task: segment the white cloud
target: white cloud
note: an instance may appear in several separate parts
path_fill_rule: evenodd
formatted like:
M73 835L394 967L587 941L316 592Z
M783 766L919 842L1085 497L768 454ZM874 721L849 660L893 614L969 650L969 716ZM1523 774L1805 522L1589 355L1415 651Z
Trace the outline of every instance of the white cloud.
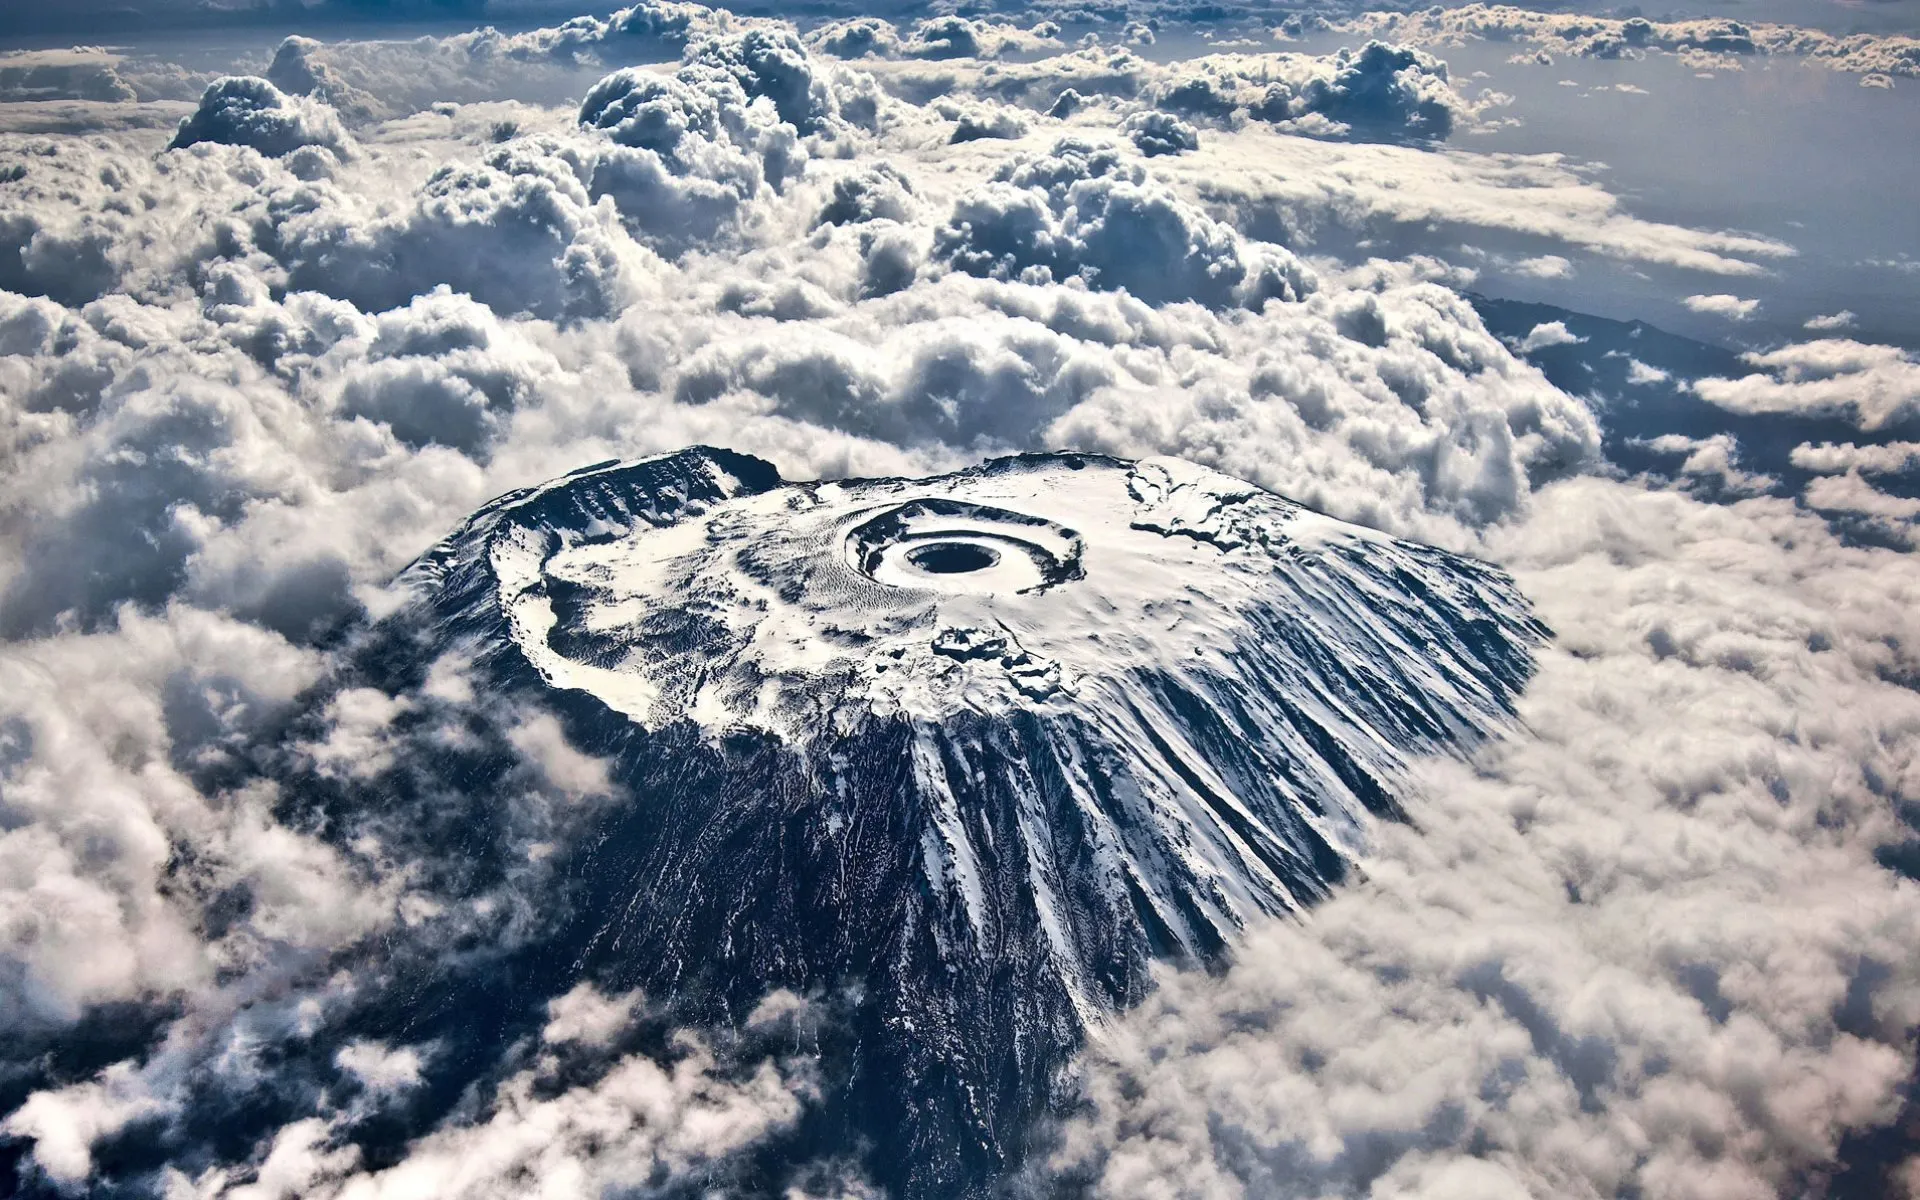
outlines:
M1791 461L1796 467L1821 474L1838 474L1853 471L1869 474L1891 474L1905 471L1920 465L1920 442L1892 442L1878 445L1865 445L1824 443L1816 444L1803 443L1794 447L1791 453Z
M1792 255L1792 248L1771 239L1695 231L1645 221L1624 212L1619 200L1550 156L1439 154L1399 145L1348 145L1306 138L1273 136L1249 127L1231 140L1210 139L1196 153L1171 159L1164 172L1186 180L1210 198L1247 215L1279 212L1290 226L1310 231L1324 224L1447 227L1474 244L1488 245L1505 238L1562 252L1579 251L1619 260L1686 268L1726 275L1755 275L1764 269L1755 261Z
M1829 332L1842 330L1853 327L1857 318L1855 314L1849 310L1842 310L1833 314L1817 315L1804 322L1803 327L1811 331L1820 332Z
M630 1024L635 1006L642 1000L637 992L611 997L604 995L590 983L583 982L548 1003L549 1020L541 1035L543 1041L549 1043L578 1042L596 1046L608 1044Z
M1738 465L1739 454L1736 441L1731 434L1716 434L1702 439L1675 434L1666 434L1636 443L1657 453L1683 456L1678 468L1680 474L1697 479L1710 481L1716 486L1736 494L1763 494L1777 482L1772 477L1746 471Z
M122 57L99 50L77 47L69 49L14 51L0 52L0 103L41 102L57 100L81 100L114 103L136 100L138 94L115 70Z
M422 1061L420 1053L410 1046L392 1049L375 1042L355 1041L336 1052L335 1062L373 1092L386 1093L401 1091L419 1084Z
M662 1064L640 1055L623 1058L594 1081L562 1089L536 1069L514 1075L499 1085L485 1120L447 1128L409 1145L402 1160L379 1170L362 1170L353 1148L327 1145L336 1131L315 1117L292 1123L279 1130L257 1171L242 1173L216 1169L191 1180L172 1170L169 1194L208 1200L256 1200L294 1196L341 1200L388 1200L425 1195L477 1199L528 1196L528 1180L536 1181L535 1196L594 1196L611 1190L708 1185L724 1174L718 1163L794 1123L810 1086L805 1078L766 1061L737 1079L724 1075L708 1046L688 1035L678 1044L676 1061Z
M1191 125L1170 114L1161 111L1131 114L1121 126L1140 151L1149 157L1166 154L1175 154L1197 149L1199 142L1198 134Z
M1189 299L1213 307L1237 304L1257 306L1269 298L1294 299L1311 286L1295 257L1276 247L1248 244L1231 229L1150 179L1142 166L1097 143L1071 139L1059 141L1045 156L1022 156L996 172L992 181L961 196L950 219L935 233L934 256L969 274L1042 283L1078 278L1096 289L1123 288L1149 304Z
M1579 344L1587 340L1572 334L1561 320L1536 324L1518 344L1515 349L1523 354L1554 346Z
M509 740L526 761L537 766L549 783L563 794L575 798L611 795L614 789L606 761L582 753L569 743L558 721L550 715L542 713L527 716L508 731Z
M1001 106L955 106L949 111L956 124L949 141L956 143L986 139L1017 140L1026 136L1030 129L1028 122L1017 111Z
M34 1155L37 1165L61 1185L82 1184L92 1171L92 1143L102 1134L122 1127L129 1121L161 1107L138 1087L129 1066L121 1064L106 1069L98 1079L60 1091L41 1091L30 1096L0 1124L0 1133L34 1139Z
M1585 14L1544 12L1501 4L1474 3L1448 8L1434 8L1408 12L1368 12L1336 27L1343 31L1441 47L1476 40L1522 43L1569 55L1606 60L1635 58L1650 52L1670 52L1685 61L1727 70L1739 70L1741 58L1756 56L1795 56L1829 69L1873 76L1920 76L1920 40L1906 33L1837 35L1801 26L1712 18L1653 21L1642 17L1612 18Z
M351 153L351 141L332 106L301 96L287 96L267 80L253 77L225 77L208 86L195 113L180 124L170 147L185 148L204 143L248 146L271 158L285 157L305 147L320 147L342 157Z
M1891 495L1875 488L1854 472L1842 475L1829 475L1818 478L1809 483L1804 494L1809 506L1821 511L1855 513L1891 521L1908 522L1920 516L1920 500Z
M1745 299L1729 294L1698 294L1685 297L1683 301L1685 307L1694 312L1721 316L1732 321L1743 321L1752 316L1760 303L1755 299Z
M700 1179L709 1163L745 1148L798 1119L802 1103L793 1084L768 1063L738 1082L713 1078L714 1058L696 1042L687 1042L681 1060L667 1068L639 1055L622 1061L597 1082L549 1096L537 1092L532 1072L509 1079L495 1098L494 1115L480 1124L441 1131L410 1147L405 1160L383 1170L330 1179L320 1172L301 1189L308 1196L401 1197L430 1193L447 1197L504 1197L525 1195L525 1180L539 1179L549 1194L592 1195L614 1189Z
M1540 255L1504 265L1504 269L1516 275L1531 278L1549 279L1568 278L1573 273L1571 264L1568 259L1557 255Z
M1845 414L1867 430L1877 429L1912 412L1920 403L1920 361L1896 347L1871 345L1835 337L1742 356L1759 371L1737 378L1710 378L1694 381L1693 390L1712 404L1739 413Z
M1670 373L1635 359L1630 359L1627 380L1630 385L1645 386L1665 382L1670 378Z

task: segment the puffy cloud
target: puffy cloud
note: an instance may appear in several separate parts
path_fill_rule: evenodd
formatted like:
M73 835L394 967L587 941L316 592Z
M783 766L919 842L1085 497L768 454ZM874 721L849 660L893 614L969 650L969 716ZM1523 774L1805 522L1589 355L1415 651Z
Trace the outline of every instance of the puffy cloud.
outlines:
M800 1086L769 1063L737 1082L719 1075L712 1052L689 1039L678 1062L663 1065L638 1055L626 1059L595 1082L554 1093L533 1070L507 1079L493 1098L491 1116L478 1124L448 1128L412 1145L399 1162L379 1170L354 1171L347 1155L316 1153L319 1131L308 1125L290 1126L280 1134L259 1173L265 1178L276 1166L293 1185L280 1193L319 1197L404 1197L428 1191L441 1196L471 1198L524 1196L527 1179L539 1179L546 1194L592 1195L618 1189L711 1184L717 1164L798 1120L801 1110ZM202 1194L246 1196L246 1189L229 1190L217 1179L196 1181ZM297 1172L283 1162L298 1158Z
M200 790L205 772L219 768L234 744L279 720L319 672L317 658L252 625L187 608L149 619L125 612L112 630L38 642L0 658L8 695L0 721L10 744L4 771L7 829L0 836L0 890L8 917L0 926L0 951L9 967L0 980L10 1052L32 1053L35 1031L72 1022L92 1005L159 998L211 984L216 972L267 963L355 935L375 921L381 906L333 849L277 824L271 813L272 793L253 788L215 796ZM199 906L223 895L241 903L221 920L207 921ZM131 1114L140 1106L124 1096L109 1107ZM193 847L189 861L175 861L176 847Z
M542 1041L549 1043L582 1042L593 1045L607 1045L631 1023L634 1006L641 1000L636 992L612 997L604 996L590 983L583 982L561 996L550 1001L548 1007L550 1018L541 1033Z
M613 235L618 210L595 205L593 190L621 186L629 196L642 191L642 183L612 167L608 178L578 149L555 138L518 139L488 150L478 162L443 166L421 186L411 204L391 215L368 222L352 203L339 203L325 190L287 194L281 203L269 205L273 253L286 264L290 286L349 299L365 309L390 309L435 286L446 284L504 312L527 312L544 317L603 316L617 310L631 292L639 259Z
M843 176L834 181L831 200L819 213L818 224L852 224L884 219L898 222L910 219L917 207L911 182L889 163L883 161L856 173Z
M1857 514L1886 523L1908 523L1920 517L1920 499L1893 495L1875 487L1855 472L1842 475L1823 476L1809 483L1804 494L1808 506L1819 511Z
M265 76L276 88L289 95L311 97L326 104L351 120L368 120L380 112L380 106L376 100L346 81L331 65L315 56L325 47L316 40L295 35L285 38L277 48Z
M1167 80L1149 88L1148 95L1158 109L1170 113L1201 118L1219 119L1231 115L1240 105L1237 82L1225 73L1204 72L1180 78Z
M1857 317L1851 310L1843 310L1832 314L1817 315L1804 322L1803 327L1813 332L1835 332L1853 327Z
M852 77L824 69L792 33L762 28L733 36L713 39L689 47L688 68L706 68L732 77L747 97L768 99L781 119L804 135L827 131L833 122L842 118L858 125L872 122L871 94L849 93Z
M1743 356L1758 371L1738 378L1711 378L1694 381L1693 390L1708 402L1737 413L1825 413L1850 415L1863 429L1874 430L1911 415L1920 404L1920 361L1896 347L1869 345L1845 339L1824 339Z
M995 62L989 66L942 61L938 66L909 62L872 63L868 68L896 94L914 98L964 91L1065 116L1091 96L1141 103L1188 120L1226 123L1250 118L1281 124L1291 132L1338 139L1421 142L1443 139L1492 101L1467 99L1450 83L1444 62L1413 48L1369 41L1360 51L1344 50L1329 55L1224 53L1168 64L1154 63L1125 49L1093 47L1022 62ZM1061 106L1070 91L1076 101Z
M1773 488L1779 482L1770 476L1749 471L1741 465L1737 440L1730 434L1721 433L1706 437L1690 437L1679 434L1668 434L1641 440L1639 444L1657 454L1681 456L1677 474L1691 482L1706 484L1713 495L1762 494Z
M77 48L69 50L39 51L16 51L0 53L0 102L9 103L71 99L115 103L136 100L139 94L116 72L117 56Z
M1759 301L1754 299L1743 299L1734 295L1722 294L1698 294L1685 297L1683 303L1687 309L1693 312L1720 316L1735 322L1747 320L1758 309Z
M1630 359L1627 380L1630 385L1641 386L1648 386L1667 382L1671 377L1669 372L1642 362L1637 359Z
M1565 257L1554 255L1541 255L1506 264L1504 269L1514 274L1527 278L1550 279L1566 278L1572 274L1571 264Z
M378 1043L359 1041L350 1043L337 1052L334 1060L371 1092L384 1093L402 1091L418 1084L421 1076L421 1054L412 1047L390 1049Z
M1511 6L1476 3L1456 7L1368 13L1335 27L1345 30L1427 45L1443 46L1469 40L1531 43L1561 53L1599 59L1629 58L1651 51L1718 58L1764 55L1798 56L1830 69L1870 75L1920 76L1920 40L1905 33L1837 35L1806 27L1713 18L1654 21L1642 17L1612 18L1583 14L1543 12Z
M753 105L735 78L687 70L672 78L627 68L598 81L583 100L579 120L583 127L603 131L620 148L603 154L587 169L592 194L611 196L630 227L652 245L671 252L706 243L741 219L743 209L763 187L777 187L801 170L806 156L790 126L778 123L768 104Z
M1452 132L1459 99L1447 83L1446 64L1416 49L1373 41L1366 44L1356 55L1344 50L1337 55L1330 74L1312 76L1290 99L1270 99L1260 115L1274 120L1282 110L1290 120L1313 114L1347 127L1405 137L1444 139Z
M1056 27L1044 22L1028 29L1005 23L947 14L920 20L904 33L891 22L879 17L867 16L826 22L809 32L804 40L813 49L844 59L868 57L921 59L926 60L989 59L1012 53L1029 53L1061 49Z
M304 147L321 147L341 156L350 155L350 140L333 109L324 103L299 96L288 96L265 78L231 76L217 80L207 88L195 113L180 124L170 147L185 148L205 142L249 147L269 157L285 157Z
M1894 474L1920 467L1920 442L1894 442L1878 445L1837 444L1828 442L1817 444L1803 443L1793 448L1790 461L1804 469L1822 474L1835 474L1854 471L1870 474Z
M1199 144L1198 134L1191 125L1166 112L1144 112L1131 115L1123 123L1121 128L1143 155L1150 157L1180 153L1197 149Z
M132 1072L124 1065L108 1069L100 1079L60 1092L37 1092L0 1124L0 1133L33 1139L37 1166L60 1185L83 1184L92 1170L92 1145L100 1136L160 1107L156 1102L131 1085Z
M1208 463L1349 519L1443 541L1458 539L1460 530L1510 518L1530 505L1531 490L1592 460L1599 441L1593 418L1577 401L1536 388L1531 374L1494 337L1463 322L1463 300L1432 284L1368 292L1323 292L1309 299L1303 311L1254 325L1235 374L1192 380L1181 393L1150 405L1119 389L1101 392L1065 415L1049 431L1049 440L1135 456L1151 446ZM1306 469L1302 457L1311 445L1320 462Z
M699 143L710 143L726 134L722 121L723 105L730 120L737 122L745 115L746 95L737 88L702 90L680 79L631 68L612 73L596 83L583 100L578 120L583 127L601 130L619 145L650 150L683 169L694 160Z
M1563 321L1537 323L1515 347L1523 355L1546 347L1579 344L1585 340L1570 332Z
M1018 140L1029 132L1030 126L1016 111L1003 107L962 106L952 110L956 124L949 141L955 144L985 139Z
M646 0L603 16L579 15L557 25L508 34L490 26L442 39L423 39L429 47L453 52L470 70L503 64L616 66L633 61L638 56L674 56L700 37L727 33L735 26L730 14L701 5L667 0Z
M1148 179L1144 171L1110 147L1064 139L1043 156L1021 158L1001 169L992 183L962 196L935 238L934 255L973 275L1045 281L1077 277L1098 288L1121 288L1151 304L1190 299L1207 305L1256 304L1269 297L1296 298L1311 287L1303 268L1284 249L1246 244L1236 233Z
M901 40L898 29L892 22L876 17L859 17L824 22L807 33L805 41L810 48L838 58L851 59L866 57L892 57L900 54Z
M1029 32L1010 25L949 15L921 20L899 44L899 53L907 57L933 59L996 57L1011 51L1032 51L1047 48L1058 48L1060 44L1043 26Z

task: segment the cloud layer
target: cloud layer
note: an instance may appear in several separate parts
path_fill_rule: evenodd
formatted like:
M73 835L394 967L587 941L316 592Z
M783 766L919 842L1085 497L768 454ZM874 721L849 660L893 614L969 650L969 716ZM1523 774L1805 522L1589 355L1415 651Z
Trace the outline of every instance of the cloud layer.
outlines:
M164 123L83 137L0 137L0 636L0 1143L29 1189L219 1195L404 1195L426 1177L470 1195L510 1194L530 1172L563 1194L694 1181L860 1194L860 1165L774 1158L807 1138L843 997L784 997L713 1021L549 967L506 1008L413 1008L409 984L533 954L568 898L549 868L623 787L556 724L494 706L453 659L401 678L346 663L352 632L390 608L392 574L491 497L589 463L709 441L768 456L792 476L943 470L1000 450L1052 447L1192 457L1348 519L1490 557L1514 571L1558 636L1513 732L1469 766L1422 768L1408 826L1378 826L1364 880L1300 922L1254 929L1221 977L1167 973L1157 996L1091 1047L1079 1076L1086 1107L1051 1133L1034 1187L1133 1196L1818 1192L1857 1132L1895 1120L1920 1017L1914 849L1920 801L1910 489L1913 364L1898 351L1833 337L1770 350L1686 377L1544 313L1497 337L1442 264L1312 256L1388 229L1435 226L1552 267L1579 253L1721 277L1756 274L1789 246L1650 221L1560 162L1446 148L1483 107L1427 53L1381 44L1341 56L1217 55L1170 64L984 21L845 22L797 34L691 6L656 4L534 31L358 46L288 41L258 77L180 77ZM1622 466L1619 404L1546 373L1556 354L1734 418L1832 421L1781 452L1811 482L1757 496ZM1725 481L1749 447L1730 432L1648 424L1634 435ZM93 64L46 85L114 92Z
M1653 21L1640 16L1617 18L1536 11L1515 6L1476 4L1403 13L1382 11L1363 14L1340 26L1356 33L1441 47L1467 40L1526 43L1562 53L1597 59L1632 58L1657 50L1737 70L1740 60L1755 56L1793 56L1830 69L1863 75L1863 85L1888 86L1892 77L1920 77L1920 39L1905 35L1833 34L1797 26L1713 18Z

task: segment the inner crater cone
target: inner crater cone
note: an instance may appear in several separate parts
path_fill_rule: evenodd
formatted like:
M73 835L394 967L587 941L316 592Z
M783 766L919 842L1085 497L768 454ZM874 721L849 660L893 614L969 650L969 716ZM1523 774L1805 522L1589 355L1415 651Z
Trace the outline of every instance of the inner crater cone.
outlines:
M957 542L939 542L916 548L908 552L908 560L923 571L935 574L955 574L972 572L990 568L999 562L1000 556L997 551L973 543Z
M1092 1026L1146 993L1152 959L1215 960L1249 921L1294 913L1338 885L1375 819L1400 816L1395 785L1414 756L1464 752L1508 718L1544 631L1507 575L1488 565L1334 520L1254 486L1184 462L1063 454L1019 456L934 478L789 482L758 458L706 448L599 466L498 499L405 573L415 601L388 624L408 653L456 654L488 676L492 695L557 714L575 746L605 759L625 797L555 862L575 890L555 911L554 995L586 978L610 993L638 987L719 1020L737 1019L773 989L859 996L842 1032L845 1071L824 1093L819 1142L859 1158L888 1191L905 1196L971 1195L1022 1156L1027 1129L1059 1099L1059 1070Z

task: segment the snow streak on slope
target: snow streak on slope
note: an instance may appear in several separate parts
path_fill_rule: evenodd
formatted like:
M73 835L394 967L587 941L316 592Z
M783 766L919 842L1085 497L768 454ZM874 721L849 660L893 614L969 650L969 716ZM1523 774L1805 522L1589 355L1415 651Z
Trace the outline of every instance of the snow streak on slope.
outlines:
M1017 456L935 479L784 483L769 463L699 448L635 463L598 466L493 503L408 573L420 601L396 622L488 664L514 689L551 699L584 749L610 757L637 796L616 837L634 894L621 911L599 913L616 985L730 996L736 1008L773 985L805 990L857 981L870 1001L855 1037L868 1078L849 1087L850 1124L899 1151L895 1184L916 1195L1003 1171L1055 1089L1054 1071L1101 1015L1140 999L1153 957L1214 958L1250 919L1296 911L1341 878L1369 814L1397 815L1391 780L1409 754L1468 746L1503 717L1530 670L1529 648L1544 634L1505 575L1485 565L1335 521L1252 486L1177 460L1064 455Z

